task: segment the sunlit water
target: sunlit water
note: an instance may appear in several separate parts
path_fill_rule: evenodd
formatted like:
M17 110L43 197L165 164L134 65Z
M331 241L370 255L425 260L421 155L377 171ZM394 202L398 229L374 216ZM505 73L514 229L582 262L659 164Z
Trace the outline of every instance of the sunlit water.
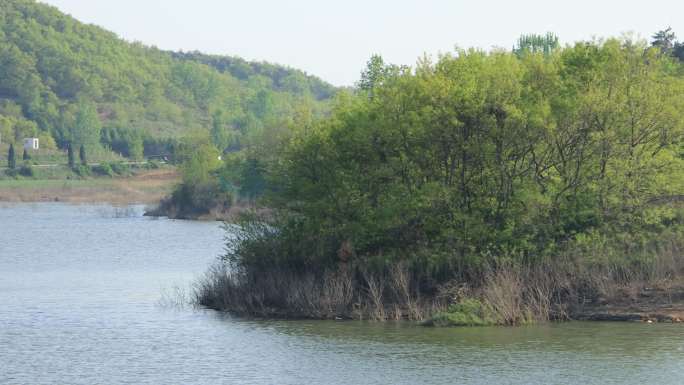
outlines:
M243 321L215 312L172 307L174 287L187 288L222 252L224 235L218 224L143 218L141 207L118 209L106 206L73 206L54 204L0 206L0 383L25 384L163 383L168 384L214 383L266 384L684 384L684 325L571 323L518 328L431 329L404 324L381 324L354 322Z

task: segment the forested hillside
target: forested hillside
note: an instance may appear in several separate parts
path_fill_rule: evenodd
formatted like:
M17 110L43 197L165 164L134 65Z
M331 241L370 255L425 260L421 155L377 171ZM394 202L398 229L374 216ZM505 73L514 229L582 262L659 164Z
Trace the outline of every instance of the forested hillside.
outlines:
M253 136L270 127L286 123L295 110L305 110L315 116L325 110L325 101L336 91L331 85L300 71L266 63L251 63L238 58L167 52L140 44L123 41L114 34L96 26L83 24L53 7L30 0L0 0L0 133L3 142L17 141L30 136L40 136L48 147L53 137L58 147L85 145L89 147L105 147L132 157L142 157L143 146L150 153L169 151L171 139L187 135L209 136L219 149L239 149Z

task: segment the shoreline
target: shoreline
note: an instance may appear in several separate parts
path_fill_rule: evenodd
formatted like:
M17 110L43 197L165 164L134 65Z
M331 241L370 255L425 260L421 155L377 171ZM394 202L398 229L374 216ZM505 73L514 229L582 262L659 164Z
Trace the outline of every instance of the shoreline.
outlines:
M515 270L500 270L472 288L466 283L452 280L453 284L441 286L437 292L420 292L410 284L412 277L404 270L396 269L389 275L354 274L345 268L336 272L327 271L319 274L299 275L285 272L265 271L236 273L226 265L217 263L196 283L193 303L198 306L250 319L370 320L380 322L406 320L422 326L448 327L497 326L517 326L553 322L576 321L664 323L684 323L684 276L672 276L666 279L603 282L600 292L586 286L590 282L587 276L578 277L579 284L572 283L554 288L545 286L558 278L519 272Z
M254 204L242 202L238 202L230 205L229 207L217 206L211 209L206 213L198 213L192 210L185 212L172 205L165 204L167 199L163 198L145 212L144 216L155 217L165 217L172 219L198 221L208 221L235 222L242 214L255 210L261 214L268 213L270 210L261 208L257 209Z
M553 322L608 322L623 323L621 322L680 324L684 323L684 303L680 303L676 309L670 306L656 307L645 309L636 309L630 306L624 307L616 307L596 308L571 314L564 318L552 319L541 322L531 322L532 325ZM481 326L500 327L521 326L525 325L502 325L498 324L484 325L462 325L446 326L438 325L429 318L424 320L411 320L406 317L380 320L375 319L357 318L347 315L338 315L331 317L314 317L303 315L294 311L275 309L265 313L255 314L234 310L202 306L207 309L234 315L249 320L311 320L324 321L328 320L345 321L358 321L389 322L402 321L413 322L417 325L429 327L474 327Z
M171 191L173 187L181 179L176 169L156 169L158 170L141 171L132 176L120 177L95 177L84 179L6 179L0 180L0 203L25 203L58 202L82 204L89 203L134 204L156 204Z
M476 325L439 325L430 318L423 320L412 320L405 317L381 320L366 318L357 318L346 315L340 315L332 317L310 317L293 311L273 309L268 313L254 314L233 310L202 306L207 309L229 314L249 320L278 320L295 321L300 320L323 321L370 321L383 323L400 321L411 322L418 326L431 327L478 327L482 326L495 327L515 327L548 323L583 322L598 322L621 323L627 322L652 324L656 323L665 324L684 324L684 304L680 304L680 307L673 309L669 307L655 308L645 311L627 307L622 309L613 308L609 309L594 309L590 311L576 313L561 319L553 319L541 322L536 321L523 325L506 325L498 324Z

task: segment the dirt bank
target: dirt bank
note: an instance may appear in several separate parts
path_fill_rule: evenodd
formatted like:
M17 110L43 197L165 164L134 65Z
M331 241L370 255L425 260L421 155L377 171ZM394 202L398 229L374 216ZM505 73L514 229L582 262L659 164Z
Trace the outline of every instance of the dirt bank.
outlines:
M131 203L155 204L170 192L175 184L179 182L179 175L175 169L160 169L156 170L140 171L129 177L74 179L35 179L0 180L0 202L49 202L126 204Z
M684 279L665 281L651 284L637 283L616 288L609 298L601 297L592 302L579 307L572 318L579 320L606 321L666 322L684 323Z

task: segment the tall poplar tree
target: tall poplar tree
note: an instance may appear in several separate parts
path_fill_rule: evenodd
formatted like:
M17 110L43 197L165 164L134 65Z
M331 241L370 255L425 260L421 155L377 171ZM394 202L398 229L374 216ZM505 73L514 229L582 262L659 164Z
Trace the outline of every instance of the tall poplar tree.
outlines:
M8 167L13 170L14 169L16 168L16 159L15 150L13 144L10 144L8 155Z
M67 149L68 162L68 166L71 168L74 168L75 164L73 149L71 144L68 144Z
M86 153L84 145L81 145L79 151L79 155L80 161L83 166L87 166L87 162Z

